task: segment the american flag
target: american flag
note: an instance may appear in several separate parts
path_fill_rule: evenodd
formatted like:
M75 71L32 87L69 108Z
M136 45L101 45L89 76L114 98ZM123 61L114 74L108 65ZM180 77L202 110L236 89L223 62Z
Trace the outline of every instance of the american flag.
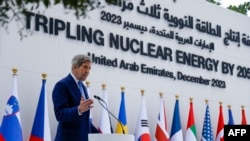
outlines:
M210 115L209 109L209 105L207 103L206 109L205 116L204 120L202 133L202 137L201 141L214 141L213 137L213 133L211 124Z

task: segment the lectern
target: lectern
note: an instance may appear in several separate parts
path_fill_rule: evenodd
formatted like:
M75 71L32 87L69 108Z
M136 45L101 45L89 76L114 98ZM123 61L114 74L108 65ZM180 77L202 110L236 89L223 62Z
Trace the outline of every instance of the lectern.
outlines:
M89 141L134 141L134 135L128 134L88 134Z

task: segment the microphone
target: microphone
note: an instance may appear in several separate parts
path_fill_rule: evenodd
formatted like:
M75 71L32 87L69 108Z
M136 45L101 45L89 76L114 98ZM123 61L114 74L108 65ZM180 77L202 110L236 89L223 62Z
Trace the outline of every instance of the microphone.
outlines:
M112 117L117 120L121 127L122 127L122 131L124 135L125 133L122 123L117 117L113 115L113 113L109 111L107 107L107 103L101 98L98 96L94 95L94 98L97 99L100 104ZM104 102L106 106L103 105L100 101Z
M98 100L102 100L101 101L103 100L98 96L94 95L94 98Z

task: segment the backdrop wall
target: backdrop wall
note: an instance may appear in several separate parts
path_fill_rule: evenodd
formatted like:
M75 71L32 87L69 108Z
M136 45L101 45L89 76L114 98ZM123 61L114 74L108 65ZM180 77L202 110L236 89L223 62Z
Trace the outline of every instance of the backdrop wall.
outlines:
M211 119L214 135L216 131L219 111L219 102L222 100L225 124L228 120L227 111L227 105L232 105L235 123L241 124L241 105L245 106L249 120L249 100L250 66L248 59L250 52L249 26L250 18L201 0L179 0L175 2L168 0L151 1L147 0L143 1L126 1L121 4L106 5L105 1L100 2L103 7L87 13L87 17L78 20L71 14L65 14L62 6L57 6L40 13L36 12L28 13L23 19L27 30L34 33L21 41L18 32L18 28L13 21L10 25L7 32L0 27L0 91L1 95L0 102L0 121L2 119L6 103L10 95L12 84L12 67L18 68L17 82L21 117L24 139L28 139L31 131L42 82L41 73L47 73L47 95L52 139L55 135L57 124L54 114L51 94L55 83L70 72L71 60L75 54L89 54L93 59L93 64L90 76L89 76L91 95L102 96L102 84L105 83L107 88L109 109L118 117L121 90L121 86L125 86L125 96L129 133L133 135L138 115L141 97L141 89L145 90L146 105L151 136L153 140L159 109L159 92L163 92L166 105L168 128L170 134L175 98L178 94L182 128L184 133L186 128L189 106L189 98L193 96L196 125L198 138L200 140L205 110L205 99L209 100ZM98 126L100 119L101 107L96 100L92 111L94 124ZM112 119L113 128L116 128L116 121ZM98 58L103 61L98 62Z

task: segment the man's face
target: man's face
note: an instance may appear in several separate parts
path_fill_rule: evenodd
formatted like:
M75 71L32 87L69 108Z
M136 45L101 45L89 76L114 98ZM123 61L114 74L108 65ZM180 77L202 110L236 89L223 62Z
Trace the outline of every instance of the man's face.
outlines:
M78 80L85 81L88 76L90 72L91 66L91 62L84 62L81 66L77 68L77 67L73 69L73 72L75 76Z

